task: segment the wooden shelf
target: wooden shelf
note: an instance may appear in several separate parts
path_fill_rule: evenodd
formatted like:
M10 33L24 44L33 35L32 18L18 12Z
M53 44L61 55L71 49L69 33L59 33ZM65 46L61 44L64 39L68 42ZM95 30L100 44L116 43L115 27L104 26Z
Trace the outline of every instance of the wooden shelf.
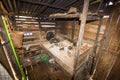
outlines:
M41 58L37 59L31 59L35 57L35 56L32 57L24 58L25 59L21 60L22 66L25 67L33 65L43 60ZM40 54L36 55L37 56ZM27 62L27 60L28 60L28 61Z
M31 49L26 51L22 49L21 50L17 50L17 53L20 54L24 54L35 51L39 51L42 50L38 47L33 47L35 48L29 48Z
M80 14L81 13L76 13L78 14L72 14L60 15L56 16L58 15L54 16L55 15L48 17L51 19L60 20L64 19L62 20L75 20L73 19L78 20L79 20ZM96 13L90 13L89 15L88 13L87 20L87 21L94 20L98 19L98 15L97 17Z
M31 47L34 46L40 46L40 43L33 43L29 44ZM21 46L23 47L27 46L25 45Z
M24 36L23 40L24 39L35 39L35 37L33 36Z
M23 45L30 45L28 44L38 43L39 45L40 41L41 40L35 40L31 41L23 42Z

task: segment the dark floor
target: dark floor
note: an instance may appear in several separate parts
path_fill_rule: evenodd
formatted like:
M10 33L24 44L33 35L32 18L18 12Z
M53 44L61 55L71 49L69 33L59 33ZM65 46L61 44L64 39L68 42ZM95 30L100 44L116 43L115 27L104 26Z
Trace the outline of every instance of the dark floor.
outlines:
M30 66L26 68L28 73L28 76L29 80L70 80L70 77L63 72L59 70L55 71L52 71L52 70L48 64L46 63L41 62L35 65L31 66Z

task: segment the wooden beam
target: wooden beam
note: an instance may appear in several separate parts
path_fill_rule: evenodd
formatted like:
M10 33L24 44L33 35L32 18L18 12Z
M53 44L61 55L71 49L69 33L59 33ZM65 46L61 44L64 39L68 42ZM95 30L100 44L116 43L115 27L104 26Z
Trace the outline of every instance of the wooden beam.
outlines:
M19 13L18 12L17 5L16 4L16 0L13 0L14 8L15 8L15 12Z
M96 62L97 54L97 50L98 44L97 46L100 34L101 27L103 22L103 15L100 15L100 18L97 31L95 40L93 50L92 63L90 74L92 75L94 72Z
M33 19L29 18L31 19L27 18L17 18L16 16L16 21L21 21L34 22L38 22L38 19Z
M39 5L47 6L53 8L59 9L67 11L68 9L62 7L51 5L53 4L49 4L41 2L29 0L21 0L22 2L26 2Z
M76 22L75 19L72 23L71 29L72 29L71 41L72 40L74 40L75 30Z
M74 66L76 71L76 68L78 64L78 60L80 53L81 55L80 51L82 50L80 50L83 37L84 33L84 30L86 22L88 10L89 2L91 0L84 0L83 10L82 13L79 18L81 21L80 29L79 30L79 34L78 38L76 51L75 56Z
M1 13L0 14L1 15L7 15L11 16L13 15L24 16L28 16L35 17L37 16L29 14L23 13L17 13L11 12L9 13L3 12ZM44 16L42 13L41 16Z
M7 0L9 5L12 12L14 11L13 8L12 4L10 0Z
M24 24L33 25L39 25L39 23L16 23L16 25Z
M4 7L2 2L0 0L0 6L3 13L8 13L8 12ZM6 6L7 5L4 0L2 1L5 3L6 8L9 9L8 6Z
M1 2L0 1L0 5L3 7L1 7L4 11L4 12L8 13L10 9L9 6L8 6L6 1L4 0L3 1L3 3ZM4 2L4 5L5 3L6 9L5 8L3 5Z

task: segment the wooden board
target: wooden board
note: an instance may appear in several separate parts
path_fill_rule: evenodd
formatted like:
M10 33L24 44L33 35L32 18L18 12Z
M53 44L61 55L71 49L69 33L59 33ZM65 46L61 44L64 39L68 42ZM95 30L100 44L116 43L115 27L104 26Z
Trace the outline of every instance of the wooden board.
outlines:
M96 34L92 32L85 31L84 36L84 38L91 39L91 40L95 40ZM101 35L100 33L98 40L99 41L101 41L103 37L102 33Z
M102 44L101 47L98 52L99 55L97 56L99 56L98 61L96 65L96 68L95 73L93 77L93 80L120 80L120 75L119 77L120 73L120 59L119 61L120 55L119 57L120 53L120 6L116 6L111 14L109 19L107 25L105 36L105 38L103 42L103 46Z

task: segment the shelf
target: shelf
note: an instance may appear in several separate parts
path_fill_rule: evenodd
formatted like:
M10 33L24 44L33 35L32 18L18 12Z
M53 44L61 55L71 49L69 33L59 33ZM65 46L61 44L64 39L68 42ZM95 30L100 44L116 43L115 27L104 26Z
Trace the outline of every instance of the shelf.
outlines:
M23 39L35 39L35 37L33 36L24 36Z
M21 54L19 55L24 54L35 51L40 51L41 49L36 47L35 48L31 48L31 49L26 51L24 50L23 49L18 51L18 54Z
M67 18L70 19L79 19L79 14L67 14L69 15L64 15L54 16L50 16L49 18L62 19L66 18L67 20Z
M29 41L23 42L23 45L29 45L35 43L33 44L38 43L39 45L40 41L41 40L31 40L33 41Z
M35 56L32 57L24 58L25 59L21 60L22 66L25 67L30 66L42 61L42 59L41 58L35 59L34 58ZM40 56L38 55L37 55L36 56Z
M49 19L58 20L79 20L79 18L81 14L77 13L78 14L72 14L60 15L62 16L58 15L59 16L55 15L57 16L50 16ZM87 21L96 20L98 19L98 15L97 17L96 13L89 13L87 17Z
M31 47L34 46L40 46L40 43L33 43L29 44ZM23 47L27 46L25 45L21 46Z

